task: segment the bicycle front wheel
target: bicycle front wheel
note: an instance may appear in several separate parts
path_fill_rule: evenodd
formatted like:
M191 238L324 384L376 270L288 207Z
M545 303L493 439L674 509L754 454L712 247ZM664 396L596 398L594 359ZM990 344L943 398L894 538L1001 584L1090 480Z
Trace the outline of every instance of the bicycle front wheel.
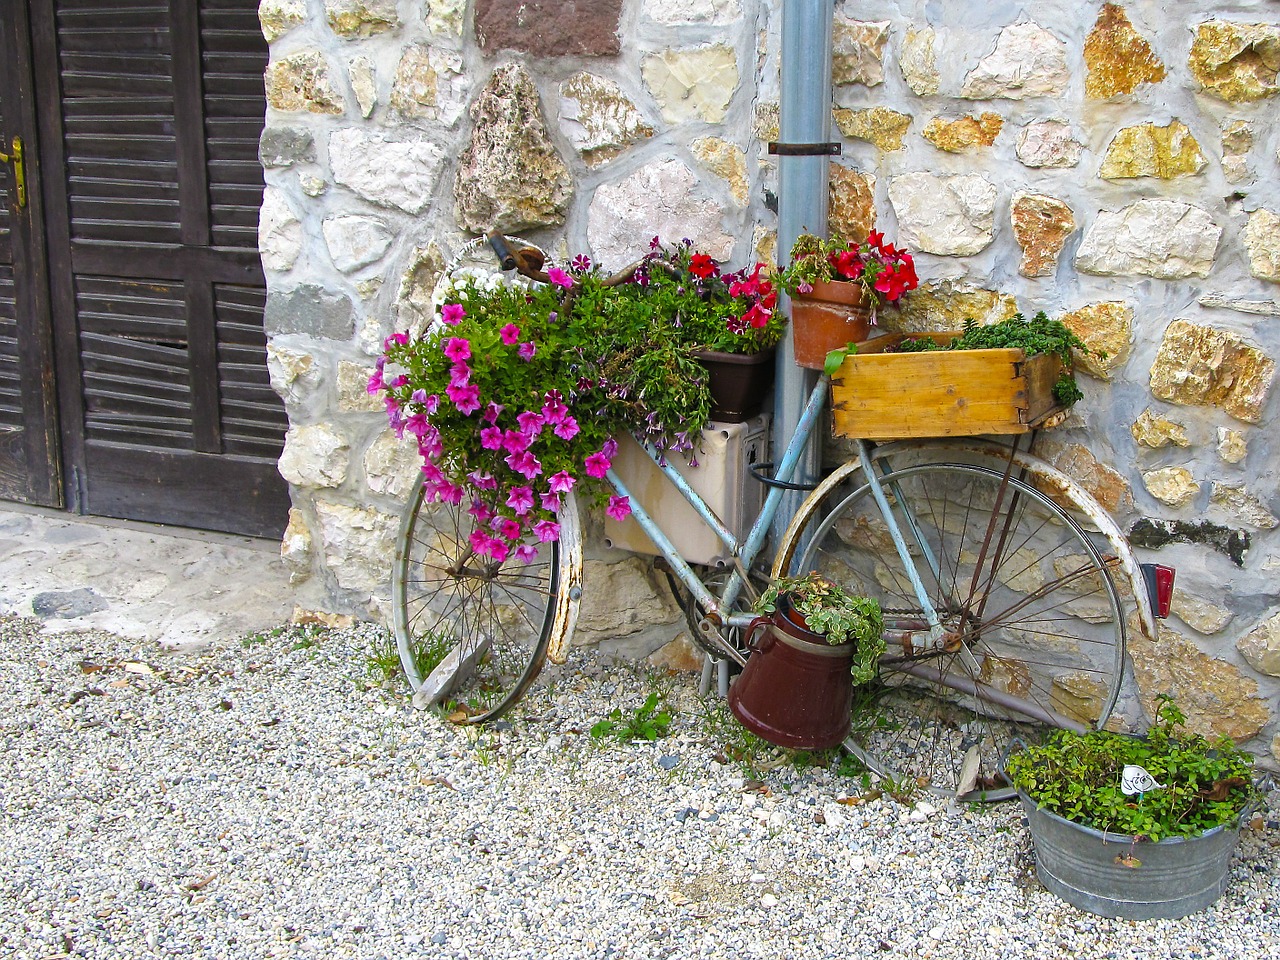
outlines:
M1002 760L1014 738L1036 743L1052 726L1101 727L1116 703L1123 674L1125 628L1119 598L1102 554L1073 517L1042 492L1003 471L968 463L932 463L889 472L880 482L924 589L940 618L940 630L931 631L882 511L867 484L844 496L824 515L817 499L805 504L811 516L793 521L793 531L816 524L807 542L794 536L781 553L782 569L798 553L797 572L816 570L855 593L876 598L885 610L887 646L876 679L855 694L854 729L846 745L878 775L908 792L920 789L966 799L1003 799L1014 793L1000 775Z
M476 525L473 516L460 506L426 500L420 483L407 507L400 530L392 581L394 626L401 664L415 693L428 681L432 685L443 679L449 698L460 704L469 724L499 718L523 695L541 671L555 630L564 628L565 616L557 617L557 606L565 579L561 545L555 542L539 544L538 555L526 563L513 557L501 562L473 554L469 538ZM569 503L561 522L577 523L576 509Z

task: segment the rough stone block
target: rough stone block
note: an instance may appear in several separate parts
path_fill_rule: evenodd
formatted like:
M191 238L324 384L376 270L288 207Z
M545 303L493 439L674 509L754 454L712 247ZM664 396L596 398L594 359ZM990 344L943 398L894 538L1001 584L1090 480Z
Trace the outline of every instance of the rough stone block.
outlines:
M557 57L578 56L589 57L612 56L620 52L619 28L622 0L476 0L473 16L476 34L481 49L491 53L504 49L518 50L539 57Z
M264 326L268 335L305 334L316 337L338 340L348 340L355 331L355 319L352 301L344 295L332 292L314 284L302 284L295 287L271 291L267 297L264 313Z
M1275 374L1275 361L1234 334L1176 319L1166 330L1151 371L1151 392L1158 398L1183 405L1210 405L1220 407L1236 418L1249 423L1259 423Z
M1165 77L1166 71L1163 63L1146 40L1133 27L1122 7L1113 3L1105 3L1084 45L1084 57L1088 72L1085 83L1085 96L1091 99L1105 99L1131 93L1143 83L1158 83Z

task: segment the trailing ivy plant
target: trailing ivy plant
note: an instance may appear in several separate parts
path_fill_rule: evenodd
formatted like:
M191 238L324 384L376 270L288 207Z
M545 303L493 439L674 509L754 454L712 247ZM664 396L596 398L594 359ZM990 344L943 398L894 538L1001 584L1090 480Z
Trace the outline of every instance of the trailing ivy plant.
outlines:
M971 319L966 319L962 334L944 345L928 338L908 338L896 347L896 352L923 352L933 350L953 350L1015 348L1024 350L1028 357L1044 354L1057 356L1065 369L1053 388L1055 400L1062 406L1070 406L1084 397L1073 377L1073 352L1092 355L1105 359L1106 353L1092 350L1060 320L1050 320L1044 311L1040 311L1029 321L1020 314L994 324L978 325Z
M1170 837L1193 837L1220 825L1234 824L1260 796L1252 781L1253 759L1224 736L1211 740L1185 730L1185 717L1168 696L1160 696L1156 720L1144 738L1103 731L1082 734L1059 730L1041 745L1027 747L1008 758L1006 772L1013 784L1041 807L1068 820L1106 832L1157 841ZM1143 767L1161 786L1142 794L1126 795L1120 787L1125 765Z

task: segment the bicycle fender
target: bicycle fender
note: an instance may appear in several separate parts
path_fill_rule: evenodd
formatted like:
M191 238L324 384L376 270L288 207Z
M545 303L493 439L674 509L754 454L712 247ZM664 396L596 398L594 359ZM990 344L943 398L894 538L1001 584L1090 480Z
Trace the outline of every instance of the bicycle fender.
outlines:
M555 606L546 655L553 664L562 665L565 661L579 614L583 585L583 551L581 527L576 497L570 492L566 497L559 517L560 525L559 547L560 551L559 583L555 598Z

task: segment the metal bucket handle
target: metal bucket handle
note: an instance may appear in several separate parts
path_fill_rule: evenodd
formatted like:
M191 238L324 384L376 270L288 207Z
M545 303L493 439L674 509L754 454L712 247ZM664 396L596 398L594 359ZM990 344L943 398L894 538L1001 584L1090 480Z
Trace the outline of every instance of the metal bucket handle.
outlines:
M773 625L772 618L765 616L760 616L751 621L746 630L743 640L744 645L749 651L763 653L773 646L775 639L772 631L768 629ZM753 638L759 629L764 629L764 639L757 641Z

